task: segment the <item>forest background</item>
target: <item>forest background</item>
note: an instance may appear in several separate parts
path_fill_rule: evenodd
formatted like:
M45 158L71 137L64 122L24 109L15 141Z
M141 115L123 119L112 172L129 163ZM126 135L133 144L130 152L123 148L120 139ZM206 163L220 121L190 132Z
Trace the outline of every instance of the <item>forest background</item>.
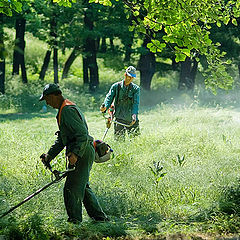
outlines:
M239 39L240 5L238 1L161 1L104 1L92 3L85 1L11 1L2 0L0 4L0 113L0 136L1 160L0 167L1 187L0 192L1 212L5 211L51 180L49 172L40 164L39 157L42 152L46 152L54 140L54 134L56 130L55 111L38 102L39 97L45 84L53 82L58 83L63 90L65 96L79 105L87 117L90 133L96 138L101 138L106 126L104 120L99 112L99 107L112 83L122 80L125 69L130 65L136 66L137 71L136 83L141 86L140 122L141 126L141 136L132 141L128 138L122 143L115 142L110 131L107 136L108 141L114 149L115 155L111 161L105 164L95 164L92 171L91 182L103 207L111 218L111 222L98 224L92 222L85 216L82 226L76 227L66 224L62 196L62 182L1 220L1 237L12 239L109 239L113 238L140 239L157 239L166 237L207 238L239 233L240 194L239 175L239 146L240 130L239 99ZM61 154L53 164L56 169L64 169L64 154Z

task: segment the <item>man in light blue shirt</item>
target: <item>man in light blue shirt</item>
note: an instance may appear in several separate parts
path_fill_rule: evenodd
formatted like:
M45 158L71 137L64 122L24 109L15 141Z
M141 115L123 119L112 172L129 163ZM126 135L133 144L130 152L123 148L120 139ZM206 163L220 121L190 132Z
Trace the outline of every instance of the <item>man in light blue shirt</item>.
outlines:
M120 136L124 138L126 129L131 136L135 136L140 134L139 125L138 115L139 107L140 91L140 87L132 82L136 76L136 70L133 66L129 66L126 70L125 75L124 73L125 78L121 81L113 84L105 98L104 102L100 108L101 111L104 112L110 108L114 101L114 107L115 111L114 114L116 121L127 125L131 125L131 127L125 127L121 125L114 123L114 134L116 139L119 139Z

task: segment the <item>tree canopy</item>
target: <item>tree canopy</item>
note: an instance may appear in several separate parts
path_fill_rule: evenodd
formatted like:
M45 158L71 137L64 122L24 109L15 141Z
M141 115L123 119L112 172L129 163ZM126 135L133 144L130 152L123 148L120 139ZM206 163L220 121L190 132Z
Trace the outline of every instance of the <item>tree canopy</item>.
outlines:
M240 2L237 0L226 1L222 0L204 0L200 1L196 0L178 0L174 1L170 0L123 0L127 9L132 11L135 17L132 28L145 34L151 30L152 40L148 45L152 52L160 52L168 45L174 51L176 58L176 62L184 61L186 57L195 57L199 61L198 56L205 56L208 64L208 69L206 72L206 85L214 91L217 87L224 88L230 88L233 80L226 72L226 66L231 62L222 60L225 54L219 50L219 43L214 43L210 38L210 30L213 24L219 27L223 24L227 25L230 22L237 27L237 20L240 16ZM114 0L88 0L91 2L99 3L105 5L114 6ZM159 32L163 33L159 39L158 35Z
M0 5L0 13L6 14L8 16L12 16L12 11L21 12L22 8L22 1L16 0L1 0Z
M237 0L204 0L200 1L196 0L130 0L86 0L78 2L75 0L44 0L40 3L56 3L61 6L72 7L72 10L65 12L72 12L77 9L81 9L80 19L83 19L84 6L78 7L83 3L98 3L108 6L112 6L112 9L119 9L119 4L124 4L125 8L125 13L121 15L121 19L125 16L129 18L126 22L128 22L129 29L135 33L145 34L150 40L146 46L154 53L168 52L169 55L175 55L175 62L181 62L188 58L193 59L198 62L205 60L207 67L205 71L205 85L214 91L218 88L228 89L232 87L233 79L227 72L227 68L231 61L226 58L224 50L216 40L212 38L213 27L222 27L230 24L237 29L240 13L240 2ZM109 15L105 15L96 7L98 15L102 16L101 20L96 21L94 32L99 35L98 38L105 38L111 34L120 37L126 45L127 35L131 41L132 37L128 31L123 32L121 24L119 30L115 20L119 17L114 11L105 12ZM0 4L0 13L10 16L15 12L21 12L28 6L36 6L38 2L31 0L2 0ZM65 23L66 17L64 14L63 21L57 20L61 27L58 31L59 37L63 36L63 44L62 48L73 46L73 41L79 43L79 39L72 38L73 26L75 31L82 34L84 29L79 32L79 27L74 24L69 25ZM78 22L79 18L75 15L75 20L70 22ZM104 20L109 24L107 29ZM110 22L114 23L113 24L110 31ZM74 34L75 37L79 34Z
M8 16L12 16L13 12L14 11L19 13L22 11L23 3L30 3L31 0L1 0L0 5L0 13L2 13ZM76 0L52 0L53 3L57 3L61 6L71 7L73 5L71 4L76 2Z

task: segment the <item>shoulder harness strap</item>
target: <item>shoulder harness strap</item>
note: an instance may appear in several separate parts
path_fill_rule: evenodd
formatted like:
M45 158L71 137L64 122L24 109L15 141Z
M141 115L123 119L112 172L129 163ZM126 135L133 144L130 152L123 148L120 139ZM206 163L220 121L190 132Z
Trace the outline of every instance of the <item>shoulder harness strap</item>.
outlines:
M59 110L59 112L57 118L58 125L60 125L61 120L61 116L62 110L65 106L70 105L74 105L72 106L76 105L76 104L67 99L65 99L62 104Z
M119 102L119 94L121 87L121 82L118 82L117 92L116 101L117 105Z

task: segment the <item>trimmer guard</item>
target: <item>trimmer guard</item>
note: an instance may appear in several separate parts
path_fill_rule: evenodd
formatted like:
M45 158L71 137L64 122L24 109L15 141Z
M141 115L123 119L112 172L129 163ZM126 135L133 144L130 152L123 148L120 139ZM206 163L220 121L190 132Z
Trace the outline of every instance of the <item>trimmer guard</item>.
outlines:
M113 153L113 151L114 150L110 149L109 150L104 156L100 157L99 156L97 152L96 151L95 162L98 163L102 163L107 161L110 160Z

